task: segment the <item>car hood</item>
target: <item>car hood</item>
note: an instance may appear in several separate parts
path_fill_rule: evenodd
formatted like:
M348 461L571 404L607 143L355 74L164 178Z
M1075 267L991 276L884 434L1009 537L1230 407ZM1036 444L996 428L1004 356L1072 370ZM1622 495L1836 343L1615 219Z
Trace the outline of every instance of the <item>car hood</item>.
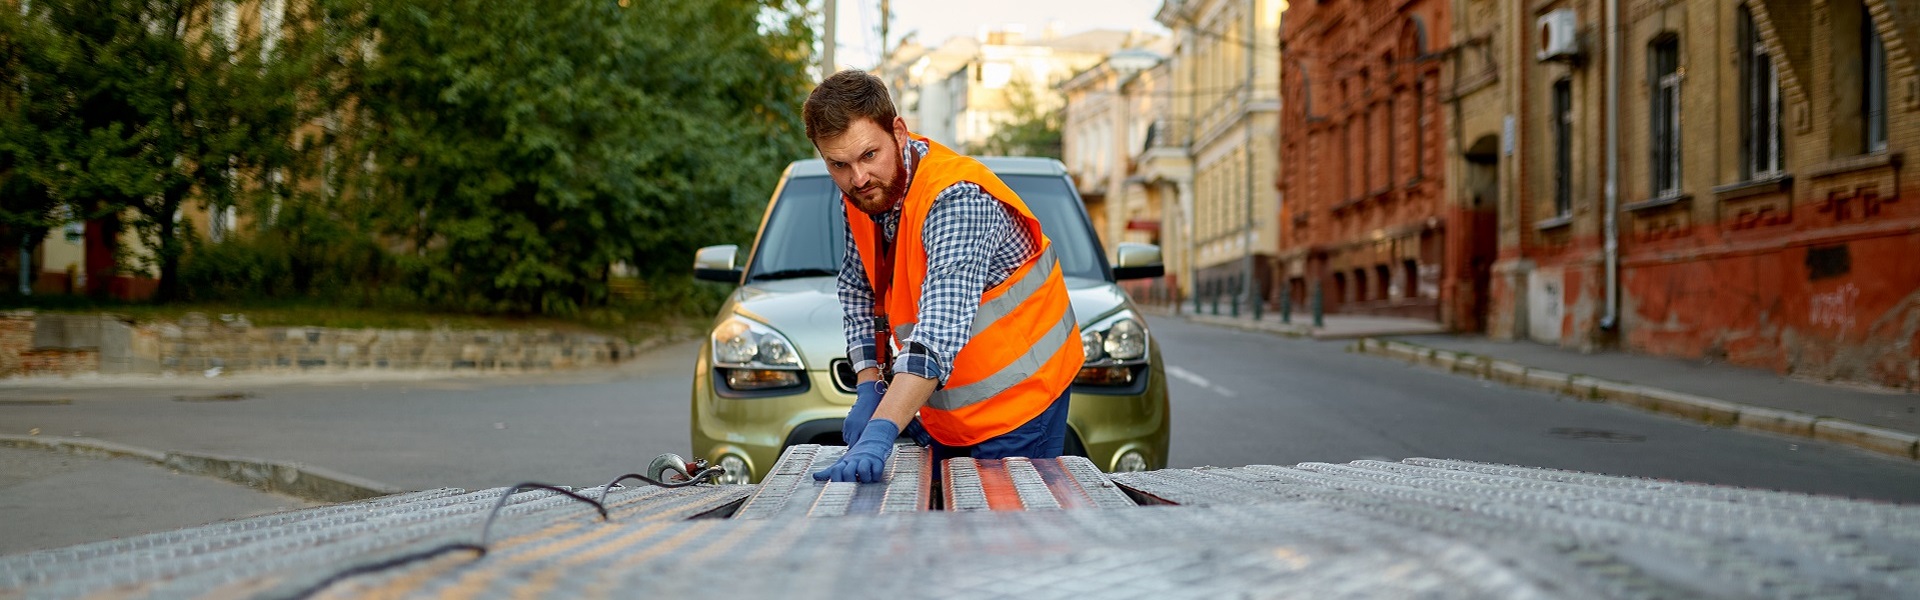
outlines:
M736 290L721 309L713 326L731 315L737 314L772 327L796 345L807 369L826 369L831 360L846 356L841 309L836 293L834 277L813 277L749 283ZM1066 278L1071 302L1078 320L1083 325L1132 305L1118 286L1101 280Z

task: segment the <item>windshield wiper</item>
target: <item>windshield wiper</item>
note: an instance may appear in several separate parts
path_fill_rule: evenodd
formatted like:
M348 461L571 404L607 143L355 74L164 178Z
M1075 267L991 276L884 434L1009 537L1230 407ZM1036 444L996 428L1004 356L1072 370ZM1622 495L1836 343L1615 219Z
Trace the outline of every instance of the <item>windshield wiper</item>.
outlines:
M755 281L775 280L838 275L838 270L815 268L797 268L793 269L778 270L755 274L750 280Z

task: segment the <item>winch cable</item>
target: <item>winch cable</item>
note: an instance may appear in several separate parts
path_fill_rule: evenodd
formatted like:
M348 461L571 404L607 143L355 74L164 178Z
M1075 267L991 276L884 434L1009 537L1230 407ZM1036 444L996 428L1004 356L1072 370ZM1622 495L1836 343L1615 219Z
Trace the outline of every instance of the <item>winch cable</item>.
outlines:
M715 478L725 473L725 468L717 465L702 470L692 475L692 477L684 481L667 482L658 480L639 473L629 473L619 476L600 487L599 500L603 503L612 486L628 480L640 480L654 486L669 489L685 487Z
M593 506L604 522L611 518L603 502L612 485L631 479L637 479L659 487L668 488L686 487L715 477L724 472L724 468L716 466L702 470L685 482L662 482L639 474L629 473L613 480L601 487L600 500L594 500L560 486L539 482L522 482L507 489L494 504L483 525L479 543L451 542L423 550L391 557L342 569L309 586L283 597L289 600L302 600L310 598L334 584L352 577L378 572L425 560L456 551L473 551L476 559L485 557L488 552L491 530L499 514L514 494L526 489L540 489L556 492L569 498Z

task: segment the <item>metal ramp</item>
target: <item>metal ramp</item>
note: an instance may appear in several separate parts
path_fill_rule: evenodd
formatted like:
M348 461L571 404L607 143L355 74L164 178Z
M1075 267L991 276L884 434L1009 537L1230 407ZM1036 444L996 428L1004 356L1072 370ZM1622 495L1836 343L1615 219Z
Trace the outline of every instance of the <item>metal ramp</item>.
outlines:
M760 486L631 487L606 494L607 519L581 501L545 489L511 494L482 552L468 549L503 490L432 490L0 558L0 598L348 598L901 597L1137 598L1296 597L1379 598L1920 598L1920 508L1805 495L1445 460L1183 469L1105 476L1083 460L954 460L937 466L918 448L900 448L882 485L813 482L810 473L838 458L842 447L804 446L792 448Z

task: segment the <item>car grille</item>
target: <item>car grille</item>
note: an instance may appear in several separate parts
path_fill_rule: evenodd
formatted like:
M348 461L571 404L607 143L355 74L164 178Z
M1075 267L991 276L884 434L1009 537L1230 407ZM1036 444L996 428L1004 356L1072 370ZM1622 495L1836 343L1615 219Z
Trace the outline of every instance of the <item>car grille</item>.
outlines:
M831 362L831 370L834 386L842 392L850 393L854 392L857 385L856 373L847 359L836 359Z

